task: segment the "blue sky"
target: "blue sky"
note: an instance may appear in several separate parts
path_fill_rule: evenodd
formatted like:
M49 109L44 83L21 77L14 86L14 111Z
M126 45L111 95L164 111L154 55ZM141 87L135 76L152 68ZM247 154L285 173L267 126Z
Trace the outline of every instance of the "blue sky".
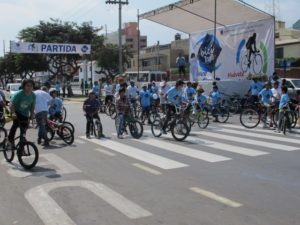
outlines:
M116 5L106 5L104 0L0 0L0 6L1 10L0 19L0 56L3 56L3 39L6 43L6 50L8 50L9 40L17 40L17 35L20 30L27 27L36 25L41 20L49 20L49 18L57 18L69 21L74 21L80 23L86 21L92 21L94 25L99 27L107 25L108 31L115 31L118 27L118 9ZM129 5L124 7L123 12L123 22L137 21L137 8L141 13L146 12L177 1L178 0L129 0ZM158 40L162 43L167 43L173 40L174 34L178 32L157 24L143 20L141 23L141 33L148 36L148 45L154 45ZM280 4L280 19L286 21L289 28L293 23L300 19L298 12L300 8L300 0L274 0ZM246 2L262 10L266 10L267 2L273 2L273 0L243 0Z

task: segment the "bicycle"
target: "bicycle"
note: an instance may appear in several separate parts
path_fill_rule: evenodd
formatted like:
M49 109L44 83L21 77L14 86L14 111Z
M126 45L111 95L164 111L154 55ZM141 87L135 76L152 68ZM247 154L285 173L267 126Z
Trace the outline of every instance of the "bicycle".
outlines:
M215 121L222 123L226 123L228 121L229 117L229 112L228 108L224 105L224 101L221 102L223 103L218 103L214 105L211 105L207 104L203 107L209 112L210 112L212 117L215 117Z
M48 141L50 141L54 138L55 132L66 144L71 145L74 141L74 134L70 128L62 123L56 122L49 119L47 119L46 128L47 135Z
M197 123L199 128L204 129L209 125L209 118L207 109L199 107L200 106L193 106L196 108L191 108L191 110L189 112L189 118L192 122L193 124L196 123Z
M38 149L34 143L32 142L27 141L26 137L25 136L25 132L14 138L14 142L17 140L19 140L17 144L13 147L9 148L7 144L8 143L7 136L7 130L2 127L0 127L0 135L1 141L4 136L4 140L0 142L0 145L2 145L3 149L2 149L4 157L8 163L13 161L15 154L16 151L17 153L18 160L20 164L25 170L29 170L36 166L37 163L39 158L39 153Z
M166 114L164 117L156 119L151 125L151 131L154 137L159 137L164 133L171 131L171 133L174 139L178 141L184 141L188 136L191 130L187 123L187 121L185 117L184 116L184 110L187 108L177 107L175 106L176 111L174 115L172 115L166 126L165 130L163 130L163 127L167 119Z
M103 129L102 124L100 120L101 119L96 118L92 117L94 118L91 118L90 129L90 131L89 135L96 137L99 139L102 137L103 133Z
M248 51L247 52L242 58L240 63L240 67L243 72L247 72L251 65L252 65L252 69L254 73L255 74L259 74L261 72L263 63L262 57L259 51L254 52L251 56L250 60L250 64L248 58L249 58Z
M118 115L115 120L115 124L117 132L121 135L125 132L127 133L127 129L125 128L129 127L129 129L130 133L133 138L138 139L143 135L143 126L141 122L135 119L132 112L132 107L129 108L131 108L130 112L126 115L125 115L123 124L121 124L121 128L119 127L120 123L120 118Z

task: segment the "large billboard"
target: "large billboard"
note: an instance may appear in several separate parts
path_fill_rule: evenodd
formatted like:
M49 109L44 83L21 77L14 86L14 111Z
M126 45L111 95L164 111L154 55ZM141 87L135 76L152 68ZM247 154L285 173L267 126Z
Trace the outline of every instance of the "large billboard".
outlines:
M214 30L210 30L190 35L190 77L191 81L209 80L216 78L223 80L244 80L250 75L260 75L265 74L271 76L274 70L274 23L273 19L268 19L254 22L250 22L223 27L217 28L216 33L216 38L214 35ZM215 70L215 78L214 75L214 68Z
M51 43L44 43L24 42L15 42L11 41L10 44L10 51L14 53L21 53L42 54L79 54L81 55L86 54L90 54L91 52L91 45L87 44L81 44Z

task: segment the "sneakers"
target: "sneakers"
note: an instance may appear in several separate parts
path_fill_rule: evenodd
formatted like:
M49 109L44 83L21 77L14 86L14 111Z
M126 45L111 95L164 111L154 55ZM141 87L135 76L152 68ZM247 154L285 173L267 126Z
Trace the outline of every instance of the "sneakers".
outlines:
M280 133L281 131L277 129L273 131L276 133Z
M266 128L268 128L268 126L269 125L265 124L263 126L264 130Z
M118 139L124 139L123 135L119 135L118 133L118 137L117 135Z
M86 134L86 138L89 139L91 138L89 134Z
M41 138L38 138L37 143L39 145L41 145L42 142Z

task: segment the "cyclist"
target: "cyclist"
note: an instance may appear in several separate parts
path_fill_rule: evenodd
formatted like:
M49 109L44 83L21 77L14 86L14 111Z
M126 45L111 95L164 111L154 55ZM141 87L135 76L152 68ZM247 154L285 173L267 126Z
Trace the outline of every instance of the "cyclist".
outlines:
M118 137L119 139L123 139L123 137L121 133L121 131L124 125L126 115L129 113L130 109L130 104L128 99L126 95L126 89L124 88L120 88L118 92L118 96L116 100L116 107L118 114L118 119L119 125L118 123L119 130L117 130Z
M165 98L164 97L164 96L170 88L170 87L167 83L167 81L164 81L160 83L160 90L159 92L160 96L160 100L162 108L162 110L165 114L166 110L167 102Z
M288 89L287 86L282 86L281 91L282 89L282 94L280 99L279 108L279 115L277 131L276 129L275 132L280 133L282 124L282 120L284 116L284 112L283 110L286 106L287 110L289 110L289 106L288 104L290 100L288 93ZM291 132L291 126L289 118L289 115L287 118L287 123L288 131Z
M193 113L196 113L199 109L203 109L205 104L207 103L207 96L203 95L204 91L204 89L200 87L198 87L197 90L197 92L194 98L193 105Z
M248 52L248 66L250 69L251 61L251 55L254 53L259 52L256 47L256 33L252 33L254 34L250 37L249 38L246 43L246 48Z
M97 82L99 81L94 81L93 88L92 86L92 91L95 93L96 99L99 99L100 87L99 83Z
M8 110L6 106L7 102L6 104L6 100L4 92L1 89L0 92L0 124L4 124L5 122L4 109L6 113L7 111L8 113Z
M192 83L191 82L187 82L187 86L184 90L184 95L187 103L188 105L187 110L188 112L191 106L192 101L193 102L195 94L196 94L196 90L192 87Z
M130 102L132 105L134 109L135 112L136 108L136 102L139 92L139 91L134 81L130 81L130 85L127 88L128 95ZM135 113L134 114L135 116Z
M109 79L104 87L105 91L105 105L108 105L108 102L111 102L109 103L113 102L113 85L111 83L111 79Z
M159 88L154 81L152 81L151 88L151 93L158 93L159 89Z
M250 83L250 87L248 91L248 95L252 97L250 97L250 102L253 104L259 100L258 98L259 90L260 87L259 86L258 81L256 77L253 77L252 81Z
M271 111L271 99L273 95L272 91L270 90L271 86L271 83L267 82L266 81L265 88L260 91L259 96L260 99L263 105L266 107L267 111L267 115L269 116L270 120L270 127L273 127ZM267 128L267 117L264 123L263 128Z
M276 81L273 83L273 88L271 89L273 97L273 98L275 101L279 101L281 98L282 92L280 88L279 87L279 83L280 82Z
M25 134L29 123L29 118L33 119L34 115L34 111L36 99L35 93L34 95L33 91L34 85L34 81L30 79L23 79L21 87L22 89L18 91L18 92L14 94L11 100L11 111L13 120L13 124L10 130L8 137L8 148L13 148L15 135L17 128L20 127L20 130L21 136Z
M144 115L146 115L148 120L148 124L152 123L151 122L149 116L150 107L151 103L151 95L149 90L147 90L147 84L143 84L142 89L142 91L140 93L140 102L142 109L142 117L141 115L142 119Z
M61 122L63 118L62 117L62 110L63 104L62 100L58 97L58 94L55 88L51 88L49 91L50 96L51 96L54 100L53 104L49 107L49 116L50 120L59 120Z
M163 125L163 132L166 133L166 129L169 121L170 121L172 115L176 113L176 108L174 107L177 107L182 104L182 98L184 81L182 80L177 80L176 83L176 85L168 90L166 94L164 96L165 99L167 99L169 104L167 106L166 115L166 119Z
M89 98L85 100L83 106L83 111L84 111L87 122L86 123L86 138L90 138L90 126L92 122L93 124L93 119L95 118L100 121L100 118L98 113L100 106L99 102L96 98L96 93L92 91L90 91L88 97Z

